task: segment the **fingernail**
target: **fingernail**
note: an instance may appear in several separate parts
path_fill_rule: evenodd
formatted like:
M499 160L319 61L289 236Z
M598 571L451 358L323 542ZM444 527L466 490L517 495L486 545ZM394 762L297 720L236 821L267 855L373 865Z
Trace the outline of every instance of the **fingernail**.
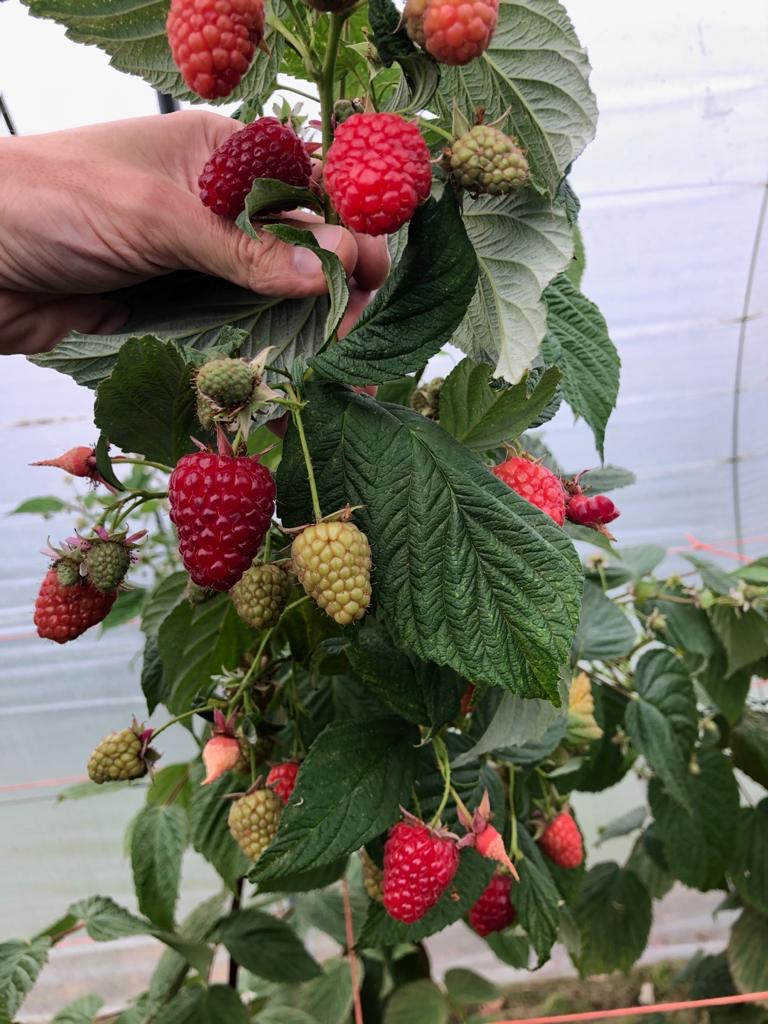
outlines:
M314 276L322 272L322 268L319 258L309 249L299 246L295 246L293 255L294 267L297 273L308 276ZM334 225L320 225L312 231L319 245L324 249L334 252L340 247L344 233L344 229Z

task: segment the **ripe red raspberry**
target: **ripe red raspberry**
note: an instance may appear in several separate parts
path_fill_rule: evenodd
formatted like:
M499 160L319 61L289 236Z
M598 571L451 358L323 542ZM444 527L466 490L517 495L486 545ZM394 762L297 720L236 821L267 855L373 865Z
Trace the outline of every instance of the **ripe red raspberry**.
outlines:
M270 524L275 502L275 484L270 472L253 457L239 457L200 452L181 458L170 477L169 488L170 516L178 531L180 552L187 572L198 586L224 591L232 587L247 569L262 543Z
M479 56L488 48L497 24L499 0L408 0L405 10L407 31L412 40L422 46L439 62L454 66L464 65Z
M60 583L56 569L52 568L46 574L35 602L34 621L39 636L62 644L77 638L88 629L102 621L108 614L117 596L116 592L102 592L85 579L70 586L64 586Z
M276 765L270 769L266 779L266 786L272 789L282 800L286 805L294 790L300 765L296 762L290 761Z
M166 28L172 56L189 88L203 98L210 99L228 96L236 87L250 66L256 47L262 43L264 32L264 0L171 0Z
M573 869L579 867L584 861L582 836L574 819L568 812L562 812L556 816L546 828L538 840L539 845L543 852L557 865L566 869Z
M412 217L417 206L429 196L432 179L430 153L416 125L395 114L387 113L355 114L337 128L333 142L328 152L324 169L324 184L333 205L347 225L357 231L372 235L393 233Z
M435 831L416 819L410 818L406 821L398 823L391 830L384 849L383 903L390 916L410 925L422 918L437 902L454 878L459 862L459 852L455 840Z
M543 465L522 457L515 456L491 468L492 472L500 479L524 498L550 516L561 527L565 519L565 492L562 484L558 477Z
M470 911L469 918L470 925L478 935L485 936L493 932L500 931L510 926L516 920L516 911L510 900L510 893L513 881L510 875L502 873L495 873L487 886Z
M603 526L615 520L620 514L613 501L605 495L587 496L582 493L576 493L568 500L566 511L567 518L575 523L586 526Z
M311 162L303 142L292 128L283 124L277 117L262 117L231 135L208 159L198 180L202 202L219 215L234 218L243 210L245 199L255 180L261 178L275 179L292 186L308 188L311 180ZM294 207L281 204L273 208L284 210Z

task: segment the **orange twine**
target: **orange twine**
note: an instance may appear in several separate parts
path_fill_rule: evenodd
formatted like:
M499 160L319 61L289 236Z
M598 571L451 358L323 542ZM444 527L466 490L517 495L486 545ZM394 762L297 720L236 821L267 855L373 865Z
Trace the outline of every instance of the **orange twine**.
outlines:
M639 1016L701 1008L749 1003L768 1000L768 992L760 992L688 1001L673 1002L617 1009L565 1014L560 1015L510 1019L495 1022L495 1024L569 1024L577 1022L600 1020L633 1015Z

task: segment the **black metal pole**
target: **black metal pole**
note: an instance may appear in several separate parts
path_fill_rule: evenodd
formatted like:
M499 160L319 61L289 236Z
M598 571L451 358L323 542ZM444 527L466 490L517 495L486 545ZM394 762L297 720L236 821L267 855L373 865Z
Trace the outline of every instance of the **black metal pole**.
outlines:
M179 110L180 109L178 101L170 95L157 91L156 92L160 113L165 114L171 113Z
M10 134L14 136L18 134L17 129L2 95L0 93L0 115L5 123Z

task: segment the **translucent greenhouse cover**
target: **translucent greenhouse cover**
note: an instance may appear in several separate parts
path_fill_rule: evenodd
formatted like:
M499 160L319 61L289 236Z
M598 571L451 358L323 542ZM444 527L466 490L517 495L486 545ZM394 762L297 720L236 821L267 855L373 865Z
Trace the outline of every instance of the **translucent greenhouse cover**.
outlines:
M722 552L726 563L768 551L768 175L768 4L763 0L649 0L640 6L614 0L570 0L566 5L594 66L592 81L601 110L597 139L579 160L571 177L582 202L581 224L588 254L582 290L602 308L623 363L619 405L607 428L606 461L634 470L638 483L614 494L623 514L616 527L621 545L656 543L677 554L702 544ZM31 630L31 606L45 561L39 553L48 533L55 538L72 532L66 517L48 521L26 516L3 518L0 533L0 726L0 831L5 838L0 851L0 887L18 876L20 862L41 873L33 891L0 893L4 929L29 934L61 911L67 901L96 890L127 899L129 867L113 855L130 810L114 796L53 806L51 799L64 780L80 777L92 741L139 707L136 631L130 625L59 651L38 642ZM157 111L150 87L109 69L103 53L68 42L59 26L30 18L18 0L0 2L0 89L21 133L29 133ZM67 493L67 484L52 471L26 468L28 463L93 439L92 394L64 377L14 357L0 361L0 426L3 456L0 514L34 494ZM543 433L563 467L575 471L597 464L590 431L564 408ZM197 861L187 871L190 899L211 890L212 878ZM452 357L441 357L441 373Z

